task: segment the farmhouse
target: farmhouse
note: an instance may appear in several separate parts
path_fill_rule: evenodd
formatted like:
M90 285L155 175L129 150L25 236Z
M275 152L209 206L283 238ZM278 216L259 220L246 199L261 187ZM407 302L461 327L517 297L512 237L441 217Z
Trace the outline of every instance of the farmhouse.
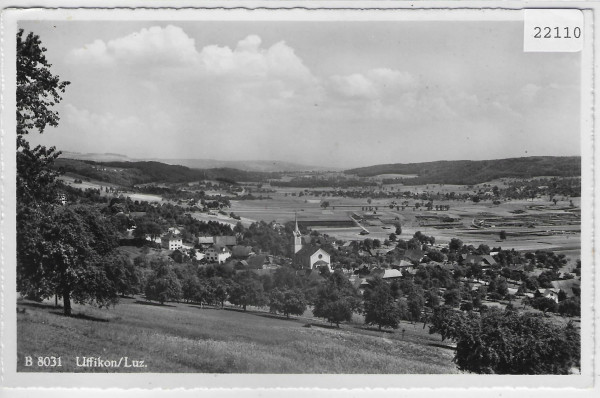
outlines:
M167 234L161 238L161 246L166 249L170 250L174 250L181 249L182 247L182 238L180 237L175 236L171 234Z
M214 242L214 240L212 236L199 236L198 235L196 244L197 243L201 245L212 245Z
M234 236L214 236L213 238L213 242L215 245L224 246L233 246L237 244L237 238Z
M465 254L461 254L461 258L465 264L472 264L479 265L483 267L487 267L496 265L496 262L491 255L483 255Z
M408 261L413 262L420 263L425 256L425 252L419 249L408 249L403 253L402 258Z
M574 297L579 295L580 289L581 281L577 279L568 279L566 280L556 280L550 282L553 288L559 291L561 290L565 293L568 298Z
M219 245L215 245L210 248L206 250L205 255L206 261L211 262L224 263L227 258L231 257L231 251L224 246Z
M381 269L376 269L372 271L373 274L378 276L385 280L391 281L402 277L402 273L399 270L395 269L383 269L379 268Z
M559 289L553 288L548 288L546 289L542 288L538 288L535 293L535 297L542 297L549 298L553 300L558 303L559 299L558 297Z

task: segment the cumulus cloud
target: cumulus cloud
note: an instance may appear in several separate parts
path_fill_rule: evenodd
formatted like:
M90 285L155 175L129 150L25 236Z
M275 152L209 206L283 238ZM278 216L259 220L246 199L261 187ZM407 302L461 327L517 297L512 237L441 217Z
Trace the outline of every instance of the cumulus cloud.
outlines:
M68 56L68 62L75 66L92 65L102 69L112 77L116 69L121 73L128 73L130 77L129 83L136 83L143 87L155 86L162 92L175 90L180 92L196 87L203 93L210 93L213 97L212 102L227 104L252 103L273 106L287 101L306 100L307 95L313 97L321 90L318 81L292 48L283 41L277 42L270 46L264 46L262 39L256 35L246 35L233 46L207 45L197 50L194 38L189 37L182 28L170 25L165 27L151 27L108 42L97 40L85 46L71 51Z
M113 66L144 65L150 68L159 68L165 66L190 67L198 76L230 76L264 78L268 77L306 81L314 80L312 74L292 48L282 41L278 42L267 48L262 47L262 39L256 35L250 35L240 40L233 49L227 46L209 45L197 51L195 44L195 40L187 35L182 28L169 25L165 27L154 26L108 42L97 40L81 48L75 49L68 54L67 59L71 64L91 64L99 66Z
M259 36L251 35L239 41L233 50L226 46L222 47L215 45L206 46L200 52L198 58L201 68L201 73L205 75L225 77L253 82L260 81L271 81L284 82L286 86L294 88L304 85L316 84L316 80L310 71L296 54L294 50L283 42L278 42L267 48L261 47L262 42Z
M384 68L378 68L367 71L365 74L358 73L344 76L335 75L330 78L333 91L339 95L351 98L374 99L390 96L396 96L400 95L407 90L412 89L417 85L417 81L413 76L406 72Z
M176 66L193 64L197 57L194 39L189 37L180 27L169 25L163 28L156 26L136 32L118 39L107 41L97 40L81 48L75 49L68 54L67 61L73 64L92 64L102 66L122 64L127 65L171 65Z

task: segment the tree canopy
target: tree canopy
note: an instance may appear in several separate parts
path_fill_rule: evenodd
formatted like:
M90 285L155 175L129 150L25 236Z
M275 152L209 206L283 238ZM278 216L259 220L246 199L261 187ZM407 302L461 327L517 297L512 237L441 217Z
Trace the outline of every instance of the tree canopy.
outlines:
M490 309L481 315L473 312L465 313L446 307L440 307L434 311L431 321L430 333L440 333L443 339L447 338L456 341L457 347L454 360L460 370L477 373L490 374L569 374L572 367L580 367L580 335L571 321L565 327L554 325L544 319L543 315L530 313L521 314L513 310L504 312L494 309Z
M58 173L50 167L59 154L54 147L48 148L41 146L31 148L25 136L33 132L43 133L48 126L54 127L58 125L59 115L53 108L61 99L61 95L69 83L52 73L39 37L31 32L26 37L22 29L17 32L17 85L16 89L17 149L17 289L25 296L36 299L43 299L55 294L63 297L64 314L71 315L71 300L80 303L94 303L104 306L116 303L118 292L125 294L130 290L123 283L130 283L133 277L123 268L126 264L114 257L114 250L117 245L117 236L113 225L93 206L65 205L57 200L61 185L57 180Z
M17 244L18 257L17 268L18 289L24 295L35 298L48 298L55 294L63 296L65 314L70 315L71 311L70 301L72 297L77 303L95 302L101 306L115 304L118 291L122 290L117 281L115 268L118 264L109 260L117 243L117 235L112 224L96 210L87 206L75 205L71 206L49 205L42 210L36 207L23 208L19 215L19 230Z
M21 205L35 200L52 201L55 194L54 190L49 188L54 184L57 173L49 167L60 154L54 147L48 148L41 146L31 148L24 136L35 131L43 133L47 126L57 127L59 119L59 114L51 108L62 100L61 95L70 83L66 81L61 81L59 75L53 75L50 69L51 65L47 60L44 54L46 50L42 45L39 37L31 32L24 38L24 32L21 28L17 34L17 76L16 99L17 139L17 196Z
M401 310L396 303L389 284L380 278L374 278L369 281L371 288L365 292L364 312L365 314L365 324L378 326L379 330L384 327L398 328L399 322L403 315Z
M340 322L350 321L352 317L352 313L360 308L360 297L358 292L343 275L336 271L330 275L328 281L322 286L318 290L313 312L316 317L325 318L329 323L334 323L339 327Z

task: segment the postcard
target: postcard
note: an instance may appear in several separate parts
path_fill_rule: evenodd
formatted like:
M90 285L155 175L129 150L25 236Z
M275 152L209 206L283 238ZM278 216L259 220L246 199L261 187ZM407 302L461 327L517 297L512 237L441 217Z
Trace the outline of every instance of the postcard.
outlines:
M597 3L546 2L540 7L514 2L437 3L379 2L208 2L142 5L76 8L59 2L42 9L6 5L2 12L2 384L4 388L106 388L192 391L198 389L290 390L292 394L339 392L343 390L418 393L437 387L473 395L473 388L487 388L490 394L556 393L565 388L576 396L596 393L597 291L595 232L595 63Z

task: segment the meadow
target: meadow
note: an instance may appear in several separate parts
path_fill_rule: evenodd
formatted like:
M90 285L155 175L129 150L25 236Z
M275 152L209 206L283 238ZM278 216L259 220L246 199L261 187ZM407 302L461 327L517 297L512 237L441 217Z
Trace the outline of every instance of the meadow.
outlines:
M183 303L169 303L163 306L147 302L139 298L125 298L115 307L107 310L86 306L74 305L75 316L67 319L52 302L36 303L20 299L17 304L18 371L41 371L37 367L24 367L25 356L61 356L63 367L49 368L44 371L77 372L130 372L253 373L328 373L439 374L458 373L452 361L454 350L450 344L442 343L439 335L430 335L424 325L401 322L399 330L381 332L358 323L343 324L339 329L320 320L308 317L288 319L257 310L244 312L235 308L222 309ZM76 366L76 356L99 357L118 360L122 356L144 361L148 368L85 368Z

